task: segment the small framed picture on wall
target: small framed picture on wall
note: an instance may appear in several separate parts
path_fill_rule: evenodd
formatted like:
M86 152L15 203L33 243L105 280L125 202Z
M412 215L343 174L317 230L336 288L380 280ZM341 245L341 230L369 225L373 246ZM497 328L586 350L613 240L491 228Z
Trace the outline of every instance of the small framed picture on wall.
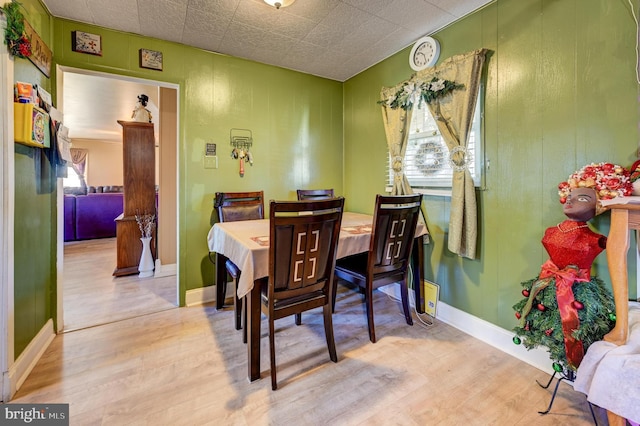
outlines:
M162 71L163 69L163 56L162 52L146 49L139 49L139 67L144 68Z
M101 41L101 36L99 35L84 32L80 31L72 31L72 50L75 52L85 53L100 56L102 56Z

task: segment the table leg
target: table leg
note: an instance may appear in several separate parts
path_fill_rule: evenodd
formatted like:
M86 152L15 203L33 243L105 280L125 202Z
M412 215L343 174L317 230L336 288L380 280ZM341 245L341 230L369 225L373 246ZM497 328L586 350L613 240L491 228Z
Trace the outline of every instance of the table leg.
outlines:
M424 290L423 286L424 272L424 257L423 252L424 236L419 237L414 239L414 246L412 252L412 264L414 265L413 272L413 278L415 297L415 302L417 313L424 313Z
M628 328L628 283L627 254L629 247L629 211L625 209L613 209L611 212L611 225L606 248L608 264L616 309L616 325L608 334L604 336L604 340L619 345L625 344L627 340Z
M215 264L216 271L215 275L216 297L216 309L221 310L224 306L225 294L225 283L227 278L227 274L225 266L227 259L228 258L219 253L216 253L216 266Z
M261 282L256 280L251 291L245 298L246 302L245 306L247 315L245 327L248 333L247 343L248 357L248 375L249 381L254 381L260 378L260 335L261 329L260 325L261 315L261 296Z

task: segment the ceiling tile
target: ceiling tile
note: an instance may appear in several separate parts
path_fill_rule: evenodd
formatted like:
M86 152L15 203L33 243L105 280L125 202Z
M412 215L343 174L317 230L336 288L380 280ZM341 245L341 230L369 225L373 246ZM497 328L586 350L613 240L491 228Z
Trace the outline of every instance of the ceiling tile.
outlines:
M101 26L122 31L136 33L141 33L140 22L138 14L138 9L130 7L130 1L126 0L112 0L108 2L101 0L87 0L88 7L96 17L100 17L101 22Z
M180 42L185 24L187 8L187 0L175 1L137 0L140 17L141 20L140 25L142 32L146 35L161 39Z
M290 6L277 10L260 0L40 0L54 16L179 43L236 57L269 64L339 81L344 81L409 46L422 35L429 34L481 7L497 0L298 0ZM119 106L114 105L97 113L86 114L85 101L65 104L65 120L74 123L75 138L92 138L99 134L115 134L116 140L120 139L120 129L101 130L102 122L114 123L118 119L126 119L135 104L135 96L130 93L122 97L110 96ZM94 92L101 83L93 83L91 87Z
M51 13L55 16L87 23L97 23L100 21L94 21L92 13L85 0L76 0L72 1L64 0L47 0L46 6Z

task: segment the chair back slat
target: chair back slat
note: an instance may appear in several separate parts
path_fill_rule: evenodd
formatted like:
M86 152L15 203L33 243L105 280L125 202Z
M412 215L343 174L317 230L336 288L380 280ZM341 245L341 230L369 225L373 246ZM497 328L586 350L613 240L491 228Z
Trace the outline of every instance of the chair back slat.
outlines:
M334 198L334 189L313 189L309 190L297 189L297 196L298 200L319 200L331 198Z
M397 271L403 271L407 269L410 261L411 251L421 205L421 194L402 196L387 196L377 195L370 249L369 266L368 270L374 275Z
M264 219L264 200L263 191L255 191L253 192L217 192L215 195L214 207L217 212L219 221L224 222Z
M282 202L270 201L270 235L269 288L271 300L299 297L314 292L320 292L327 297L332 283L336 252L344 203L343 197L318 201L304 201Z

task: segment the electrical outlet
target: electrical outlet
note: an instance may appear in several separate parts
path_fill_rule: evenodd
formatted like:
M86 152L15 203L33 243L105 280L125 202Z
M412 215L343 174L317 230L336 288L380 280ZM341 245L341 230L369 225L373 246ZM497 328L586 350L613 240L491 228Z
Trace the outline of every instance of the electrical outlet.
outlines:
M204 158L204 168L207 169L217 169L218 167L218 157L216 156L205 155Z

